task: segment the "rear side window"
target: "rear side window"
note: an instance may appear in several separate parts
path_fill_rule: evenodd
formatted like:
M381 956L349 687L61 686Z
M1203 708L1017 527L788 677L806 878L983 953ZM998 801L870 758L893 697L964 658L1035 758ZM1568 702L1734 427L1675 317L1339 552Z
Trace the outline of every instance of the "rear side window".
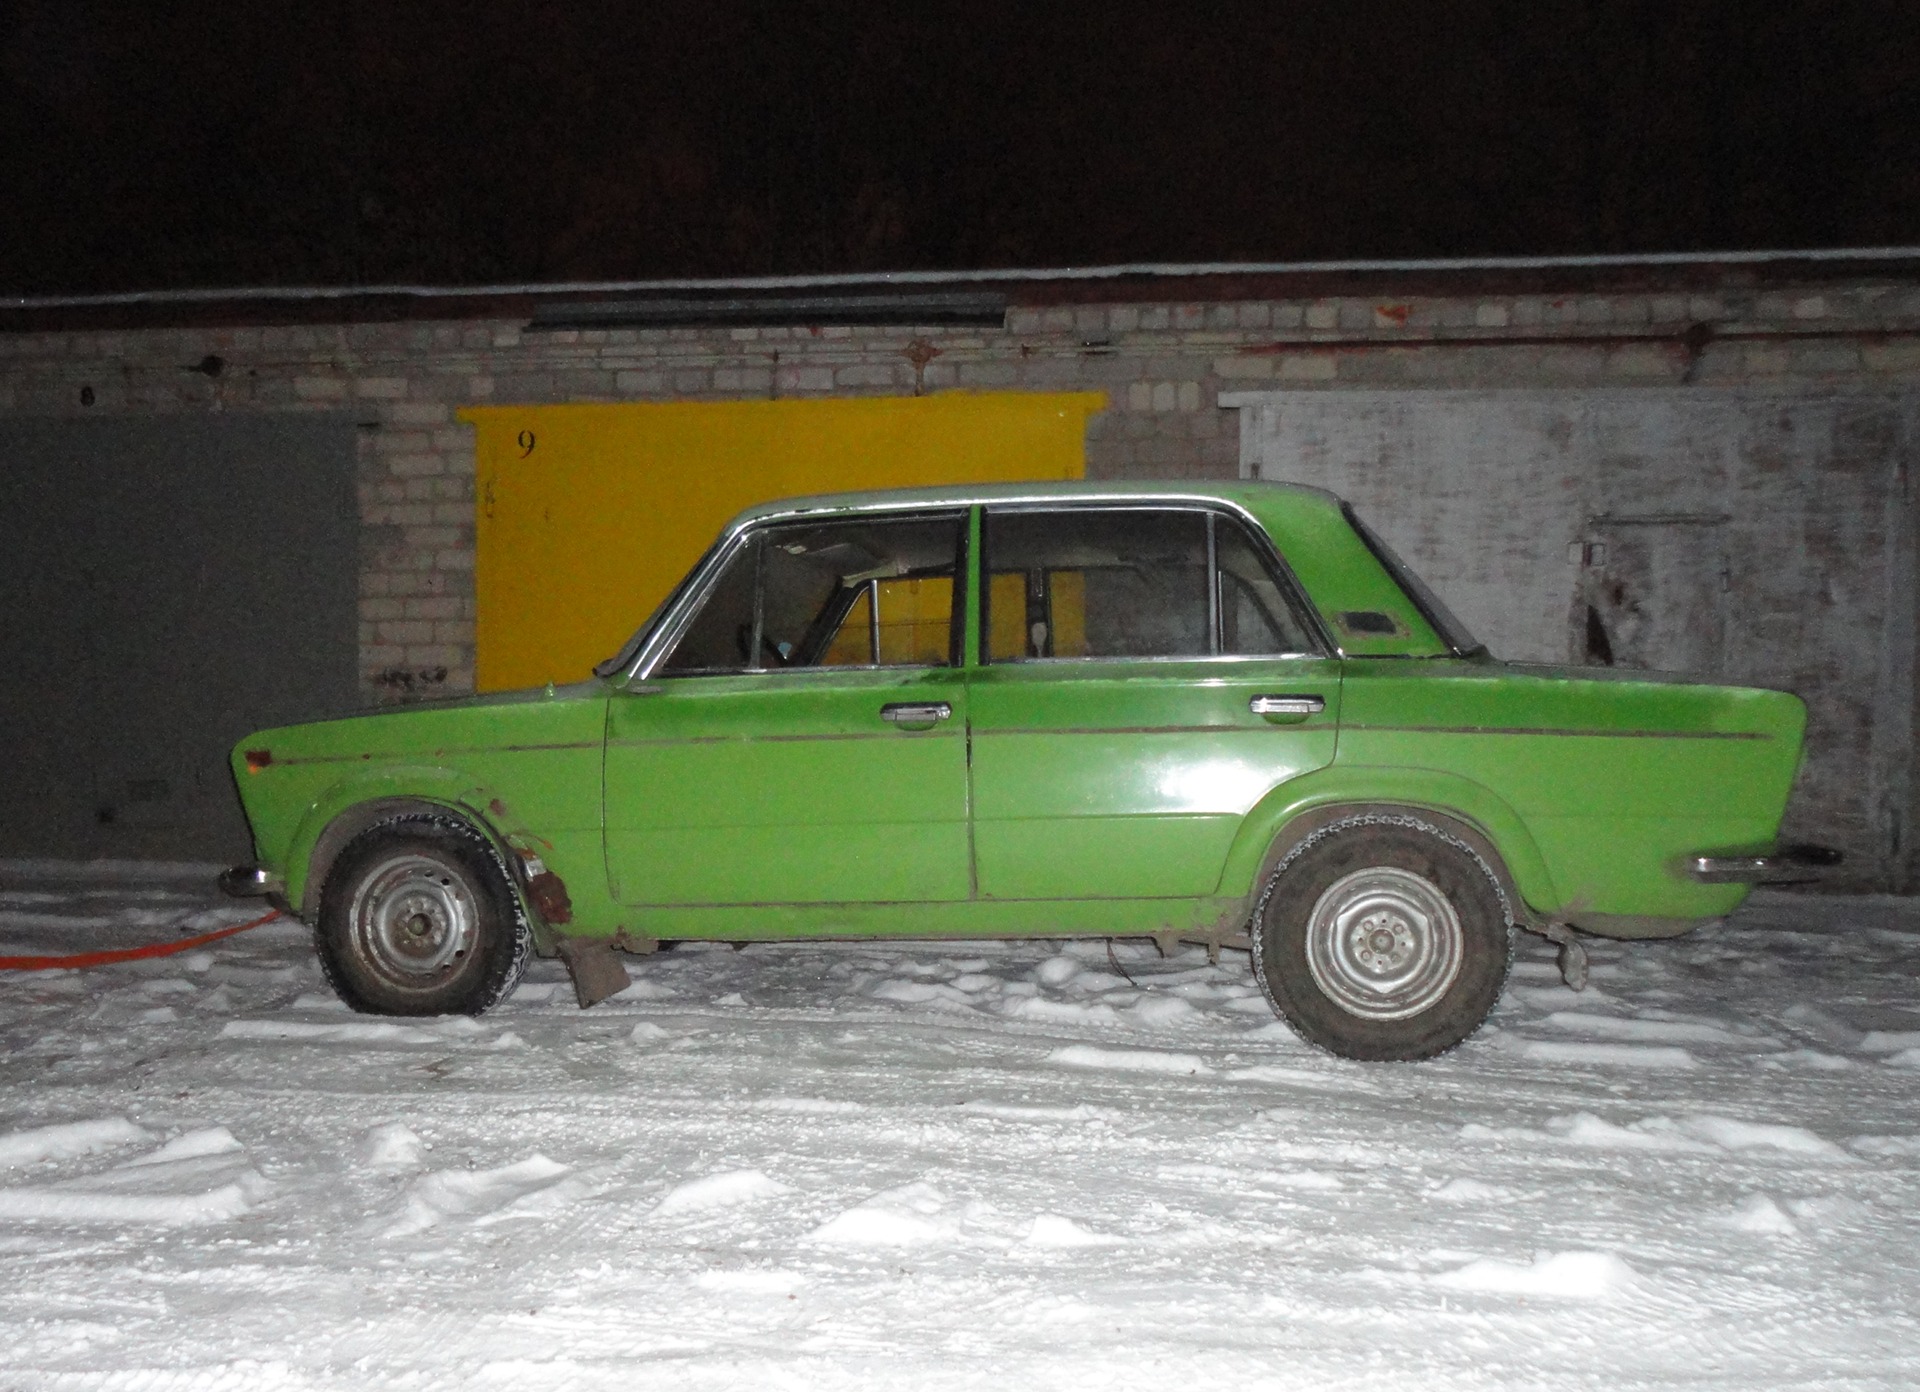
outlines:
M1317 648L1264 550L1238 521L1199 509L1147 508L988 511L985 521L983 652L990 663L1057 659L1158 658L1309 653Z
M1472 656L1485 653L1486 649L1412 568L1398 556L1380 535L1363 521L1350 505L1343 505L1343 512L1350 525L1442 640L1458 656ZM1355 637L1382 636L1405 636L1401 627L1388 615L1365 611L1354 611L1336 616L1341 628Z

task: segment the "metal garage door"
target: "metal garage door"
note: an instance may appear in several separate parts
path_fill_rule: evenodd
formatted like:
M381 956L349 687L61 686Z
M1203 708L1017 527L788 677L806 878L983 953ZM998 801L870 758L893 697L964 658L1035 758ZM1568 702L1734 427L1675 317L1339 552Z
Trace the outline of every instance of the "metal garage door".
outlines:
M1810 703L1808 760L1789 819L1790 831L1846 847L1854 884L1884 888L1904 882L1910 866L1915 594L1912 456L1920 435L1920 404L1910 395L1695 389L1618 390L1430 390L1227 394L1221 404L1242 407L1242 473L1327 486L1354 501L1501 658L1677 670L1704 677L1793 689Z
M10 421L0 451L0 855L236 860L251 853L224 759L231 744L253 727L345 710L356 704L358 531L354 485L354 426L339 416Z

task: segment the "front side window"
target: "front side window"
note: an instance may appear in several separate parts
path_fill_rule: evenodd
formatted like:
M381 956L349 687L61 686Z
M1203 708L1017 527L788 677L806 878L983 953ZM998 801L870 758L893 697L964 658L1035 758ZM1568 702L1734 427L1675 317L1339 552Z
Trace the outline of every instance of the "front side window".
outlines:
M776 524L754 530L734 552L695 615L656 672L662 676L823 667L946 666L955 662L956 584L965 536L964 513L941 516Z
M1147 508L988 512L985 533L985 655L990 663L1072 658L1149 658L1310 653L1316 646L1265 554L1238 521L1199 509Z

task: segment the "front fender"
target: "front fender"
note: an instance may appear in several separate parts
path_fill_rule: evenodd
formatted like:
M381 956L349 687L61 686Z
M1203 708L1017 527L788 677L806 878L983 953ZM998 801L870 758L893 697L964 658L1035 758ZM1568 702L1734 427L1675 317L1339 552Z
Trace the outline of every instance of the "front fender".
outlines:
M331 825L354 808L370 803L397 801L442 805L466 819L506 850L529 849L514 846L510 829L497 826L487 809L503 805L493 791L456 770L433 766L391 765L357 772L331 785L308 805L285 852L286 898L291 905L305 906L315 850Z
M1537 844L1518 815L1492 790L1460 775L1420 768L1334 764L1287 781L1271 790L1245 818L1228 856L1217 893L1224 897L1249 897L1270 848L1292 820L1308 812L1348 804L1396 804L1448 814L1476 828L1497 850L1525 904L1550 913L1562 905Z

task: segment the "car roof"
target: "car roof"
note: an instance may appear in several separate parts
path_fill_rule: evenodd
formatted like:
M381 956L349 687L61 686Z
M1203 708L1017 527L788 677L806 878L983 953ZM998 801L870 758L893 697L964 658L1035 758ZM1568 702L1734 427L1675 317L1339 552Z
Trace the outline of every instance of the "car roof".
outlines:
M1290 496L1338 502L1335 494L1309 485L1258 480L1163 479L1159 480L1055 480L986 484L981 483L798 496L759 504L740 513L729 530L763 519L805 514L891 510L903 507L930 507L1021 502L1164 501L1232 504L1255 513Z

